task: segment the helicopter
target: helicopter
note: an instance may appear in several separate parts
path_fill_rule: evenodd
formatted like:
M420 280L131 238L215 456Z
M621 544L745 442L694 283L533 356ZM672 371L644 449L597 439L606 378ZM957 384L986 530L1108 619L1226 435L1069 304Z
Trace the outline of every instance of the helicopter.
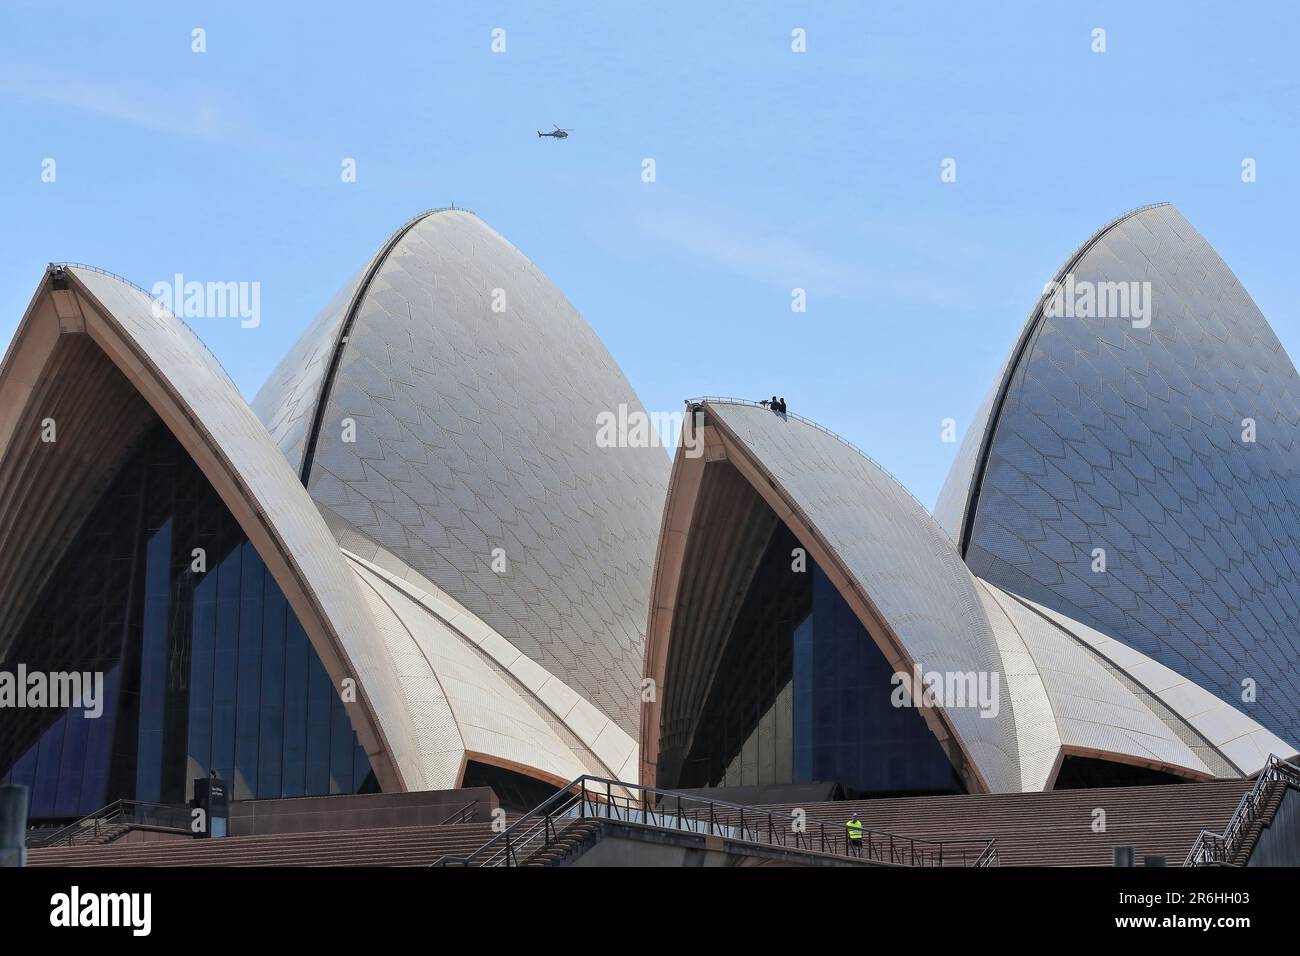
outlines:
M554 130L550 132L545 132L537 131L538 138L549 137L557 139L563 139L568 138L569 134L573 130L561 128L554 124Z

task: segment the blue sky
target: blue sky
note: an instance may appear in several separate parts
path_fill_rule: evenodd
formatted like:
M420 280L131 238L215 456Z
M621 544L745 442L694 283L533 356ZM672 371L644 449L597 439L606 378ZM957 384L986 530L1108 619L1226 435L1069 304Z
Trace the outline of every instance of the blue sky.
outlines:
M1300 20L1295 4L1018 2L962 3L643 3L445 2L314 5L306 16L268 4L71 4L46 1L0 7L0 337L9 340L48 260L87 261L148 287L179 272L200 280L261 282L262 325L243 330L235 320L198 320L194 325L249 398L317 311L398 225L422 209L454 203L474 210L545 270L601 335L649 409L676 410L687 395L785 396L791 407L860 445L930 506L957 448L939 439L945 416L965 429L1045 281L1092 231L1131 206L1172 200L1234 268L1293 356L1300 354L1300 312L1285 276L1294 274L1300 84L1293 43ZM576 130L565 143L535 138L553 122ZM808 312L789 311L793 287L807 289ZM340 181L342 158L356 158L358 182ZM1258 182L1241 182L1242 158L1257 160ZM940 182L940 163L957 159L957 183ZM192 28L207 31L207 53L191 53ZM806 29L807 53L790 51L793 28ZM491 53L491 30L506 29L506 53ZM1107 52L1091 52L1093 28L1106 29ZM657 182L640 181L643 158L656 160ZM57 182L41 182L43 159L56 159Z

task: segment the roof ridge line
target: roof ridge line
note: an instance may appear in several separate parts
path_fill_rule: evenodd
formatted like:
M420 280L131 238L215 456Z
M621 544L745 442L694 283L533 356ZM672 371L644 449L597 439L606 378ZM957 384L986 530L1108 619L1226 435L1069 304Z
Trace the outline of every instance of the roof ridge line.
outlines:
M308 484L319 433L328 399L341 361L342 353L361 305L369 291L372 282L395 248L416 225L437 213L452 211L466 212L477 217L476 213L452 206L427 209L406 221L393 232L367 264L364 275L353 292L334 342L329 363L314 405L310 427L306 437L299 477L305 488Z
M52 261L47 264L47 275L59 269L82 269L114 279L147 298L152 303L158 303L158 297L131 280L109 270L86 263L67 261ZM174 310L168 309L168 314L186 328L212 358L233 386L234 382L233 378L218 357L192 326L181 317L176 315Z
M1010 390L1010 385L1042 323L1046 297L1044 291L1040 291L1008 359L992 405L988 414L968 486L965 490L960 525L957 529L956 547L964 561L973 528L979 495L992 445L992 441ZM1168 200L1136 207L1116 217L1095 231L1088 239L1075 249L1053 276L1052 282L1060 283L1096 244L1113 229L1125 221L1149 210L1173 206Z
M829 436L849 448L882 472L907 494L926 514L933 518L929 509L925 507L906 485L876 459L852 442L839 434L813 420L795 413L784 412L785 417L792 418ZM705 396L687 400L687 404L729 404L754 407L766 407L760 402L745 399L721 396Z

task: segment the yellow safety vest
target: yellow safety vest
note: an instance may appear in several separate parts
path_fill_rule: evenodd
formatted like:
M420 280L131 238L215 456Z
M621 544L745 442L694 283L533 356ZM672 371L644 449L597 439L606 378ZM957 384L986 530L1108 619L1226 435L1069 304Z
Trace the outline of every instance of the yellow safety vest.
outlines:
M855 819L847 822L848 834L850 839L856 842L860 842L862 838L862 825L861 820Z

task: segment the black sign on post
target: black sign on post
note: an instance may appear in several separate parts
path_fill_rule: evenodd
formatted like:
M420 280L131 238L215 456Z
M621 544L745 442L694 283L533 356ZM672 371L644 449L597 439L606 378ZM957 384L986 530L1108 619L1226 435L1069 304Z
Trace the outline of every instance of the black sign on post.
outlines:
M199 778L195 780L195 788L194 807L203 811L204 827L194 835L201 838L219 838L227 835L229 813L228 789L225 782L214 774L208 778Z

